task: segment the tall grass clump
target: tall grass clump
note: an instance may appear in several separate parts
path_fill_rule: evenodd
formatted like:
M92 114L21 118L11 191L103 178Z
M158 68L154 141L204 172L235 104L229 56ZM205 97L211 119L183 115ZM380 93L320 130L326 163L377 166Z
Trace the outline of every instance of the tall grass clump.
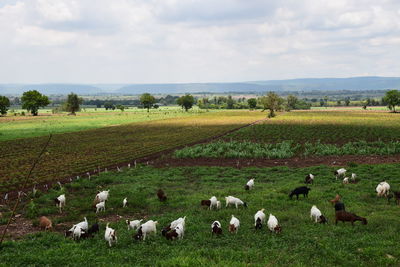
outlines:
M341 146L332 144L324 144L319 141L316 143L304 143L304 156L310 156L343 155L391 155L400 153L400 142L398 141L385 142L381 141L369 142L364 141L352 142L347 143Z
M230 142L219 141L211 143L195 145L195 146L183 148L174 152L174 157L179 158L198 158L202 157L209 158L266 158L270 159L289 158L295 155L300 146L298 145L294 145L292 141L284 141L280 143L272 144L255 143L246 141L244 142L232 141Z

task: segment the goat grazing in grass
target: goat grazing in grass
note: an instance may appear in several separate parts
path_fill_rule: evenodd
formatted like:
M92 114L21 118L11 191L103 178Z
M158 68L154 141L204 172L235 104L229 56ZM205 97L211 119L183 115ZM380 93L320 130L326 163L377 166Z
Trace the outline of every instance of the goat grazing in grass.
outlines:
M72 235L73 232L76 226L79 226L83 231L87 231L89 227L88 224L87 218L85 217L84 216L84 221L81 222L77 224L72 226L72 228L71 228L65 232L65 235L66 237Z
M252 179L250 179L245 186L245 190L251 190L254 186L254 178Z
M264 223L265 223L266 216L264 212L265 209L262 209L258 211L257 212L254 216L255 224L255 229L261 229L263 224Z
M84 234L85 231L79 226L75 226L75 227L72 233L72 236L74 240L78 240L80 239L82 234Z
M126 207L128 202L126 197L125 199L124 197L123 202L123 208L125 208Z
M212 234L213 235L220 235L222 234L222 230L221 223L219 221L215 221L211 224Z
M274 215L270 214L269 217L267 224L270 231L277 233L280 233L282 230L280 225L279 224L277 219Z
M351 222L351 223L354 227L354 222L357 221L361 221L363 225L366 225L367 223L367 219L356 215L356 214L351 213L344 210L339 210L341 211L336 211L335 215L336 217L335 225L338 221L342 221L343 223L347 221Z
M40 228L44 229L45 231L47 230L51 230L52 228L52 221L45 216L41 216L39 219L39 224Z
M238 219L233 215L232 215L229 225L229 232L233 233L237 233L240 225L240 223L239 219Z
M145 240L147 235L151 234L152 233L156 234L156 225L159 223L156 221L150 220L140 226L137 233L135 237L135 239L140 240Z
M339 169L334 172L335 178L336 176L336 180L340 177L344 177L347 171L346 169L342 168Z
M167 199L167 197L165 193L162 189L159 189L157 192L157 196L160 202L165 202Z
M140 220L131 220L133 221L126 220L126 223L128 227L128 230L133 229L131 230L135 230L139 228L142 221L142 219Z
M65 194L63 194L54 199L54 203L55 202L57 207L59 208L59 212L62 213L62 208L65 207L66 203L66 199Z
M313 205L310 212L310 216L313 221L314 219L316 224L317 222L321 223L325 223L327 222L326 218L322 215L321 211L315 206L317 205Z
M101 192L99 191L95 198L94 203L95 206L98 203L108 200L109 194L109 190L105 191L101 191Z
M184 235L184 227L180 222L174 229L167 233L165 235L167 239L167 240L182 239Z
M314 180L314 175L312 174L308 174L305 178L305 183L308 184L313 184Z
M201 206L205 206L209 208L210 208L211 204L211 200L201 200Z
M163 228L161 232L164 237L168 231L175 229L180 223L184 231L185 225L186 215L185 217L181 217L173 221L167 226Z
M398 206L400 203L400 191L393 191L393 193L389 193L387 196L388 202L389 203L392 198L395 198L395 201Z
M105 201L103 201L97 204L96 205L96 213L98 213L100 211L105 211Z
M104 237L107 242L108 242L110 248L112 245L112 243L117 243L117 239L116 232L114 229L110 228L108 223L107 223Z
M231 196L227 196L229 197L225 197L226 201L226 207L230 206L228 205L234 205L237 209L239 205L244 205L242 206L247 207L247 203L245 202L244 202L238 198Z
M217 198L214 196L213 195L210 199L210 205L209 207L210 211L213 207L217 208L218 202Z
M390 185L385 181L384 181L380 183L379 183L377 187L376 188L377 196L380 197L385 196L386 198L389 193L390 189Z
M299 199L299 195L301 194L305 197L307 196L308 198L308 193L311 189L305 186L301 186L303 187L298 187L293 190L289 195L289 196L291 200L293 196L296 195L297 199Z
M343 184L349 184L349 177L345 177L343 180Z
M221 209L221 202L219 201L217 201L216 208L217 210Z
M94 223L87 231L88 235L91 236L94 234L99 232L100 228L100 227L98 223Z

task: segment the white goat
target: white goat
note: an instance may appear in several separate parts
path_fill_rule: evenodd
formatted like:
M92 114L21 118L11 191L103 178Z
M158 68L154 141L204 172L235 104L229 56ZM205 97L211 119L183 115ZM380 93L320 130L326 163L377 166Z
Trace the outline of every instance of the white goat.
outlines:
M95 198L95 200L97 203L102 202L108 200L109 194L109 190L105 191L102 191L97 194Z
M277 219L274 215L270 214L269 217L267 224L270 231L275 232L277 233L281 231L281 227L280 227Z
M239 205L243 205L244 207L248 207L247 206L246 202L244 202L238 198L231 196L227 196L229 197L225 197L226 201L226 207L228 207L230 205L235 205L235 206L237 209Z
M320 217L322 214L320 210L315 206L317 205L313 205L310 212L310 216L313 221L314 219L316 224L319 221Z
M72 234L74 240L79 240L83 232L82 228L80 226L76 226L73 231Z
M134 220L132 221L126 220L126 224L128 225L128 230L133 229L131 230L135 230L139 228L142 221L142 219L140 220Z
M182 217L184 218L181 217L171 222L170 227L171 229L175 229L178 225L182 225L180 226L184 229L182 230L185 230L185 222L186 216Z
M358 176L354 173L352 173L351 178L352 181L355 181L357 177Z
M343 180L343 184L349 184L349 177L345 177Z
M111 248L112 244L113 243L117 243L117 239L116 232L115 230L109 227L109 223L107 223L104 237L105 239L108 243Z
M216 207L217 209L221 209L221 202L219 201L217 201Z
M98 213L100 211L105 211L105 201L103 201L97 204L96 205L96 213Z
M386 181L382 181L384 182L379 183L377 187L376 188L377 195L380 197L381 196L387 196L390 190L390 186Z
M237 233L240 225L240 222L238 218L237 218L233 215L232 215L229 226L229 230L232 234L233 232Z
M123 204L124 209L127 205L127 198L124 198L123 203Z
M213 207L217 208L218 201L216 197L214 196L213 195L210 199L211 202L209 207L210 211Z
M59 212L62 213L62 208L65 207L66 203L66 199L65 194L63 194L61 195L56 198L55 199L56 206L59 207Z
M179 223L174 229L178 235L178 238L181 239L184 237L185 226L183 224Z
M345 175L347 170L343 168L339 168L341 169L336 170L334 173L336 177L337 180L339 178L337 177L343 176Z
M152 233L156 234L156 225L159 223L156 221L150 220L140 226L139 230L142 232L143 240L145 240L147 235Z
M252 179L250 179L247 183L245 187L246 190L251 190L254 186L254 178Z
M261 224L265 223L266 216L264 212L265 210L266 209L262 209L258 211L257 212L254 216L255 224L256 227L257 225L257 221L259 220Z

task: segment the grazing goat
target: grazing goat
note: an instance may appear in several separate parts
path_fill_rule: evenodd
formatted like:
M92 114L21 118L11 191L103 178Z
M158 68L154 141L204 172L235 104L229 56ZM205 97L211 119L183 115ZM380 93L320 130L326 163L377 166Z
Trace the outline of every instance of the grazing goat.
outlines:
M211 200L201 200L201 206L207 206L209 208L211 205Z
M126 220L126 223L128 227L128 232L130 229L135 230L139 228L142 221L142 219L140 220L131 220L133 221Z
M94 234L99 232L100 228L98 223L94 223L87 231L88 235L91 236Z
M357 175L354 173L352 173L351 178L352 181L356 181Z
M62 213L62 208L65 207L66 201L66 199L65 194L63 194L54 199L54 203L55 202L57 207L59 207L59 212Z
M211 226L212 231L212 235L220 235L222 234L222 230L221 223L218 221L214 221Z
M45 216L41 216L39 219L39 224L40 228L44 229L45 231L47 230L51 230L52 228L52 221Z
M72 226L72 228L71 228L65 232L65 235L66 237L72 235L73 232L76 226L79 226L83 231L87 231L89 227L88 226L88 222L86 217L84 217L84 221L81 222L77 224Z
M173 230L165 234L167 240L182 239L184 235L184 226L182 224L178 224Z
M239 219L238 219L232 215L229 226L229 232L233 233L237 233L240 225L240 223Z
M164 191L161 189L160 188L157 192L157 196L160 202L165 202L167 200L167 196L166 196Z
M346 176L343 180L343 184L349 184L349 178L347 177Z
M314 179L314 175L312 174L308 174L305 178L305 183L308 184L313 184Z
M397 205L400 205L400 191L394 191L391 196L391 198L394 197ZM388 196L388 200L389 202L389 198Z
M219 209L217 210L221 209L221 202L219 201L217 201L216 208L217 209Z
M382 181L384 182L379 183L377 187L376 188L377 196L380 197L385 196L386 198L390 190L390 186L386 181Z
M331 200L328 201L331 202L333 204L335 204L340 201L341 198L339 194L336 194L335 198Z
M107 223L104 237L107 242L108 242L110 248L112 245L112 243L117 243L117 239L116 232L115 230L109 227L109 223Z
M341 168L339 169L334 172L334 174L336 178L337 181L338 177L344 176L346 174L347 170L343 168Z
M105 201L103 201L97 204L96 205L96 213L98 213L100 211L105 211Z
M254 178L252 179L250 179L245 186L245 190L251 190L254 186Z
M255 229L260 229L262 228L262 224L265 223L266 216L264 212L265 209L262 209L258 211L257 212L254 216L255 224Z
M280 225L279 224L277 219L274 215L270 214L269 217L267 224L270 231L277 233L280 233L281 231L282 230Z
M289 196L291 200L293 196L296 195L297 199L299 199L299 195L301 194L305 197L307 196L308 198L308 193L311 189L305 186L301 186L303 187L298 187L293 190L290 194Z
M310 212L310 216L313 221L314 219L316 224L317 222L321 223L325 223L327 222L326 218L322 215L321 211L315 206L317 205L313 205Z
M185 222L186 216L185 217L181 217L173 221L167 226L163 228L161 232L164 237L169 230L174 229L180 224L182 225L184 231L185 226Z
M95 204L108 200L109 194L109 190L105 191L101 191L101 192L99 191L95 198L94 203Z
M217 208L218 202L217 198L214 196L213 195L210 199L210 205L209 207L210 211L213 207Z
M156 221L150 220L140 226L137 233L135 237L135 239L140 240L145 240L147 235L152 233L156 234L156 225L159 223Z
M123 201L123 207L124 209L127 205L127 201L128 203L127 198L124 198Z
M237 209L239 205L244 205L242 206L247 207L247 203L245 202L244 202L238 198L231 196L227 196L229 197L225 197L226 201L226 207L228 207L230 205L235 205L236 209Z
M72 236L74 240L78 240L80 239L82 234L84 233L83 229L79 226L76 226L73 231Z
M357 221L361 221L365 226L367 223L367 219L362 217L358 216L355 214L342 210L340 211L336 211L336 218L335 225L336 223L336 226L338 221L342 221L344 223L345 221L349 221L354 227L354 222Z

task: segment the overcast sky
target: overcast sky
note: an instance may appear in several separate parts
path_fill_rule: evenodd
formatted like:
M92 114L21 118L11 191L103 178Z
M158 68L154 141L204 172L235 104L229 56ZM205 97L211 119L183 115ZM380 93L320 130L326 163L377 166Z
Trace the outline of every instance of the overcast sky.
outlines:
M57 82L80 83L159 83L182 82L223 82L313 77L385 76L400 76L400 0L291 0L269 0L105 0L0 0L0 83L34 83Z

